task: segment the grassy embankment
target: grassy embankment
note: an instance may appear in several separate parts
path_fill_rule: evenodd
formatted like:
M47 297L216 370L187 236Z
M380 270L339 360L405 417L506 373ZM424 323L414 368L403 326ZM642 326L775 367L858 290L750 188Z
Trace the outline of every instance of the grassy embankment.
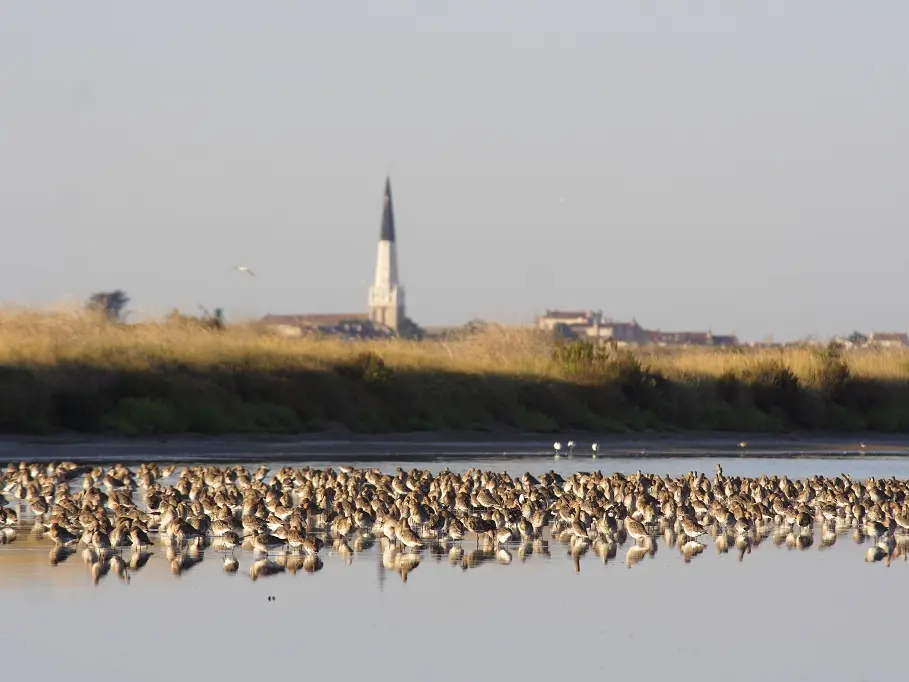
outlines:
M602 432L711 430L777 432L803 430L909 432L909 352L899 350L836 352L795 349L783 351L716 350L640 351L633 354L578 344L560 346L531 330L500 328L450 342L344 342L332 339L280 339L240 325L217 333L186 322L116 326L82 314L0 313L0 432L45 434L75 432L129 435L196 433L209 434L310 432L338 428L364 433L436 430L487 430L509 428L535 432L577 430Z

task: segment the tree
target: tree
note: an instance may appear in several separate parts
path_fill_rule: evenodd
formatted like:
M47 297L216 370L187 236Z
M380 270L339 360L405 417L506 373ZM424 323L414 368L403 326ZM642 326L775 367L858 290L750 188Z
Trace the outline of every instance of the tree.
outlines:
M856 330L849 335L846 340L856 346L860 346L864 345L868 343L868 337L860 332Z
M223 309L219 307L220 308L215 308L213 314L208 314L203 318L203 322L206 327L213 330L223 330L225 325Z
M120 289L110 292L97 292L91 295L86 304L87 309L104 315L111 322L120 322L124 321L126 316L125 308L131 299Z
M422 340L425 336L425 331L411 319L408 317L404 317L399 325L398 334L401 338L413 340Z

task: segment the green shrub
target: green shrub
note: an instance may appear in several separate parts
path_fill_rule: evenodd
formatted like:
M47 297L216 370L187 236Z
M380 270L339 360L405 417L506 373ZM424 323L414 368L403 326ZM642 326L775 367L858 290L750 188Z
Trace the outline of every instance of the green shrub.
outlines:
M611 348L588 340L573 340L557 343L552 351L553 359L565 376L587 378L596 378L606 373L612 360Z
M746 369L742 375L742 380L750 389L752 400L755 406L762 411L769 414L783 415L795 423L799 423L801 419L801 396L802 390L797 377L791 370L780 361L773 360L760 363L754 367Z
M378 353L371 351L366 351L355 356L350 360L335 367L336 373L350 380L372 384L379 384L387 382L393 375L393 370L387 366L384 360Z
M107 427L117 431L124 435L144 435L178 433L186 432L187 421L182 418L174 406L164 401L152 398L126 398L119 403L114 417L104 420Z
M832 344L817 353L820 364L816 379L817 386L822 395L835 402L841 402L848 392L851 379L850 369L842 357L842 349L838 346Z
M633 353L624 350L616 352L606 366L604 380L619 386L624 397L631 404L640 407L658 407L665 398L669 383L661 373L644 368Z

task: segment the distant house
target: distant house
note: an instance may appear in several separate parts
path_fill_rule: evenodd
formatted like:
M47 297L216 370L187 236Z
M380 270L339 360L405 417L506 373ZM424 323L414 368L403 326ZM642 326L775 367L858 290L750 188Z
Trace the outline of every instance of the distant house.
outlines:
M537 326L541 329L548 331L553 331L558 327L565 326L563 327L586 326L592 323L593 320L599 313L587 311L573 311L547 310L545 313L537 318Z
M423 329L426 338L440 340L456 338L468 331L466 324L465 326L428 326Z
M262 324L271 331L280 335L290 337L317 334L331 335L349 338L390 338L396 335L392 329L371 319L367 313L347 313L345 314L321 314L285 315L267 314L261 319Z
M575 325L570 325L558 323L552 327L552 333L558 338L575 340L586 334L586 327Z
M314 328L322 326L334 326L343 322L350 321L364 321L370 319L367 313L354 313L338 314L333 313L329 314L302 314L296 315L274 314L267 314L261 319L264 324L282 325Z
M699 346L714 347L735 346L739 345L739 339L734 335L715 335L710 332L693 332L689 331L677 332L669 332L657 330L650 333L652 343L663 346Z
M601 311L557 310L547 310L545 314L537 318L536 324L540 329L552 331L564 338L597 340L602 343L615 343L621 346L655 344L665 346L709 346L716 347L741 345L736 335L715 335L710 332L670 332L643 329L635 319L629 322L620 322L604 317Z
M740 341L736 335L711 335L712 341L712 345L722 347L732 347L741 345Z
M647 343L647 333L634 319L630 322L620 322L604 317L601 311L571 311L547 310L545 314L537 318L537 327L544 330L553 331L563 338L595 340L599 342L614 342L620 345Z
M630 321L617 321L604 316L601 311L571 311L547 310L545 314L537 318L536 324L541 329L553 331L564 338L596 340L601 343L614 343L620 346L635 345L644 345L652 343L694 343L694 337L689 333L664 335L663 332L646 330L634 318ZM711 344L713 337L706 332L698 343ZM726 344L732 337L716 337L719 343Z
M670 332L659 330L654 330L650 336L652 343L663 346L668 345L692 345L705 346L710 345L710 338L708 333L704 332Z
M909 346L909 334L896 332L874 332L869 335L867 345L881 347L881 348L904 347Z
M640 345L648 342L648 333L634 320L627 322L619 322L606 319L594 324L590 330L588 335L601 341L614 342L620 345L636 344Z

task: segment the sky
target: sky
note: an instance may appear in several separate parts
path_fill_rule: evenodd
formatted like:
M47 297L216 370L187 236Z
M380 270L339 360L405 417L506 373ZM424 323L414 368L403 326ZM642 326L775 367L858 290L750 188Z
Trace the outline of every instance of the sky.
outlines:
M295 2L224 0L140 3L28 1L0 7L0 303L40 306L82 300L95 291L122 288L137 317L223 306L229 320L274 313L363 312L375 263L385 175L392 174L400 271L410 316L422 325L458 324L475 318L522 324L548 308L596 309L613 318L667 330L709 329L754 341L877 330L909 330L906 291L909 126L909 2L832 0L684 3L514 0ZM255 278L230 270L237 264L252 266Z

